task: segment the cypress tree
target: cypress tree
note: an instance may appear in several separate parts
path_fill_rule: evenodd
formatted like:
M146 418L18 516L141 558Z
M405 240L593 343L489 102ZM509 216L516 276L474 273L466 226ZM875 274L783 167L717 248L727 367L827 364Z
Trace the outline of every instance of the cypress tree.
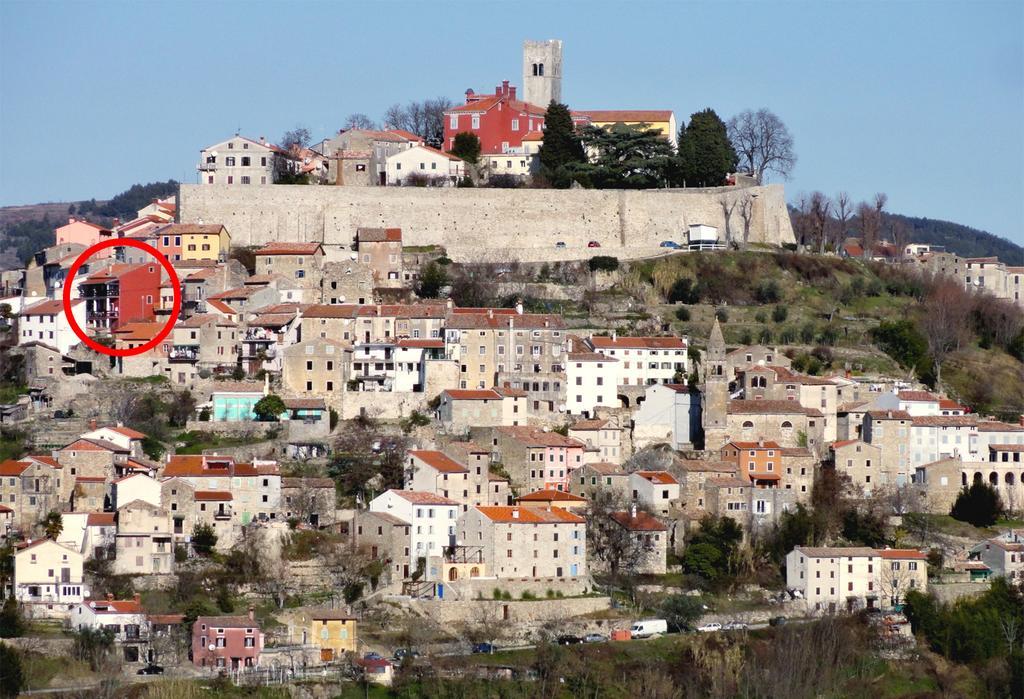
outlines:
M579 136L576 132L568 105L551 101L545 115L545 127L543 143L538 153L543 176L556 188L568 188L573 183L572 166L586 162L586 156Z
M691 186L719 186L724 184L726 176L735 170L738 160L736 153L728 137L726 125L711 108L692 114L689 124L680 129L677 166L675 178L677 184Z

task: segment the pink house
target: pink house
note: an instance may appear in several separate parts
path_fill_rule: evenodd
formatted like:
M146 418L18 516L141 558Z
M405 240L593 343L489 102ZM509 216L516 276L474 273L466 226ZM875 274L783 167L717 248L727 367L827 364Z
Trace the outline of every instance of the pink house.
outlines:
M531 426L494 427L493 445L517 485L531 492L535 490L567 491L571 472L583 465L585 444L577 439L567 437L558 433Z
M250 607L246 616L200 616L194 621L192 633L192 656L194 667L235 669L258 666L261 652L264 644L264 637L254 616L254 609Z
M56 228L56 245L68 243L80 244L87 248L103 240L111 239L112 231L103 227L71 216L67 225ZM113 254L113 250L109 248L96 253L95 257L99 258L108 257Z

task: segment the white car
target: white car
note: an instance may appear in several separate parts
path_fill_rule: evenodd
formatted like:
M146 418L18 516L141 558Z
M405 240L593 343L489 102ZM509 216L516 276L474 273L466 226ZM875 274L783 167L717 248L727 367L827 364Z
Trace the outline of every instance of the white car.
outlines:
M722 630L722 624L717 622L711 622L706 624L702 625L697 628L697 631L702 632L717 632Z

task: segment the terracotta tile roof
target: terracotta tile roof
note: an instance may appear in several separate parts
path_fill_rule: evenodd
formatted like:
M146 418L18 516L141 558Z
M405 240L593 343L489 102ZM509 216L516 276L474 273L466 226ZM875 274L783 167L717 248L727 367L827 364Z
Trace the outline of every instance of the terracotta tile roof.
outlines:
M830 445L832 449L842 448L848 446L861 442L861 440L857 439L850 439L846 440L842 440L834 442Z
M870 410L865 414L873 420L911 420L912 416L907 411L899 410Z
M220 476L231 475L235 465L234 459L229 456L203 455L172 455L163 468L161 476L165 478L180 476Z
M589 339L595 349L678 349L683 350L687 349L687 344L684 339L677 337L626 337L620 336L614 337L594 336Z
M87 516L87 526L115 526L115 513L111 512L104 512L102 513L89 513Z
M10 459L0 463L0 476L9 477L19 476L28 468L30 464L20 461Z
M927 554L919 550L913 549L887 549L878 549L877 554L884 559L893 560L904 560L908 559L921 560L927 560Z
M512 323L515 329L550 329L561 330L565 328L565 320L558 314L546 314L470 313L457 312L450 314L445 327L452 329L508 329Z
M259 313L248 322L249 327L278 328L282 327L295 320L297 316L293 314Z
M922 416L912 417L911 424L916 427L975 427L978 423L977 418L973 416Z
M126 452L128 450L114 444L100 440L80 438L60 449L59 451L97 451Z
M34 304L23 309L18 315L24 317L50 315L61 315L64 313L63 306L63 302L58 300L49 300ZM72 305L76 306L84 303L84 299L77 299L72 301Z
M609 462L593 462L585 465L580 468L588 468L604 476L620 475L624 476L627 475L620 465Z
M728 414L802 414L812 417L824 417L818 409L805 408L795 401L785 400L730 400L727 409Z
M541 131L531 131L523 136L522 141L544 141L544 133Z
M875 557L879 556L879 551L866 547L809 547L797 546L794 550L800 551L804 555L810 558L831 558L854 557Z
M965 411L966 407L960 404L953 400L947 399L940 399L939 406L941 410L956 410Z
M552 431L546 432L539 428L526 426L496 427L498 432L527 446L534 447L549 447L584 448L584 444L578 440L567 437Z
M45 455L26 455L21 459L40 463L56 469L62 468L62 465L53 457Z
M718 473L735 473L737 470L736 462L726 461L686 460L682 459L677 459L675 463L680 470L693 473L709 472Z
M794 383L802 385L835 385L830 379L826 378L807 375L794 372L786 368L777 366L765 366L763 367L754 367L745 371L748 373L755 373L759 371L770 371L774 373L778 381L785 383Z
M238 313L231 306L215 299L207 299L206 304L223 313L233 315Z
M1024 444L989 444L989 451L1008 452L1013 452L1024 453Z
M220 320L220 317L214 314L198 314L192 316L187 319L178 322L175 326L175 328L199 328L207 324L216 322Z
M184 622L184 615L180 614L156 614L152 615L147 615L147 619L153 624L162 625L169 625L180 624Z
M654 384L656 385L660 385L673 391L677 393L690 393L691 389L689 385L683 384L670 383L668 384Z
M911 391L900 391L897 395L901 401L916 402L939 402L940 398L927 391Z
M193 492L195 501L229 501L233 500L233 496L231 492L227 491L213 491L197 490Z
M143 610L141 604L135 600L87 600L83 603L98 614L142 614Z
M667 526L650 514L639 510L634 518L630 512L620 511L618 512L613 512L609 515L613 520L625 528L631 531L667 531Z
M148 341L157 336L166 324L162 322L133 322L124 324L113 331L117 341L121 342L132 341Z
M749 450L764 449L777 449L781 448L779 444L773 441L765 441L761 442L753 441L732 441L726 446L732 446L739 449Z
M456 501L436 494L423 491L418 491L391 489L390 492L414 504L431 505L459 505Z
M642 122L646 123L670 121L674 112L670 110L574 110L572 115L590 118L592 122Z
M149 266L145 264L115 264L108 268L94 273L85 278L82 283L97 283L111 281L138 269Z
M522 496L517 499L518 502L586 502L585 498L566 492L553 489L541 489Z
M186 235L195 234L217 235L226 228L221 224L215 224L179 223L177 224L169 224L165 229L161 229L161 234L168 234L166 233Z
M982 420L977 422L977 428L979 432L1024 432L1024 425L1014 424L995 421Z
M112 426L107 428L131 439L145 439L148 435L123 426Z
M200 616L196 619L195 623L200 625L204 623L210 628L259 628L259 620L251 619L247 616L226 616Z
M609 421L606 419L584 419L576 422L569 426L569 429L573 431L598 431L608 425Z
M88 476L78 476L74 479L76 483L105 483L107 478L100 476L92 477Z
M314 255L318 250L322 252L322 245L318 242L273 242L267 244L255 251L255 255L260 256L293 255Z
M575 361L582 362L586 361L607 362L619 362L617 358L595 352L569 352L568 357L569 361Z
M654 484L663 485L678 484L678 482L668 471L637 471L635 474Z
M738 477L726 477L724 478L710 478L706 480L705 484L709 486L718 487L736 487L740 488L747 487L752 487L749 479L745 480ZM777 474L770 474L777 478L778 478ZM750 474L750 477L753 478L755 474Z
M361 227L356 230L357 243L378 242L402 242L402 232L401 228L381 228Z
M453 400L499 400L503 397L492 389L446 389L442 392L447 395Z
M423 143L424 139L416 134L402 129L390 129L388 132L409 141Z
M0 505L0 513L6 514L9 513L13 513L14 511L10 508L5 505Z
M323 398L285 398L283 400L285 407L291 410L314 410L318 409L322 410L326 410L326 404Z
M464 466L442 452L433 450L414 450L408 452L410 456L415 457L437 471L443 473L468 473L468 469Z
M359 307L353 304L313 304L303 309L303 318L354 318Z
M504 397L521 398L527 397L527 392L523 390L513 388L506 386L503 386L492 389Z
M207 302L213 300L236 299L247 299L259 291L259 287L238 287L240 288L230 289L207 297Z
M515 506L480 506L475 508L492 521L502 523L541 524L586 523L584 518L557 507L546 509Z

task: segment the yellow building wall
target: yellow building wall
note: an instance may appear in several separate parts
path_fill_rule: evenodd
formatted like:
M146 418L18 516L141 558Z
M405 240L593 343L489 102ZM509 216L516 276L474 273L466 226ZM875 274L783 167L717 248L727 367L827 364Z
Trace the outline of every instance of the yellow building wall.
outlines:
M230 235L223 229L219 234L188 233L182 236L182 260L220 260L222 253L225 259L230 249ZM203 245L208 245L210 249L204 250ZM190 246L194 246L195 250L190 250Z
M357 647L357 632L355 620L318 620L314 619L311 624L311 641L322 649L328 649L333 651L333 659L337 658L344 652L355 652Z

